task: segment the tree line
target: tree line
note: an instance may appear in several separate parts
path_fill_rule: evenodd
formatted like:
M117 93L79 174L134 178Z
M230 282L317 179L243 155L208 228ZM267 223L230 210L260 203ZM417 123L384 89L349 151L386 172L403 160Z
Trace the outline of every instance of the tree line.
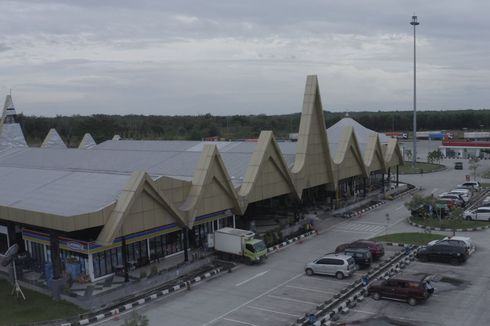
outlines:
M23 129L28 143L32 145L40 145L50 128L55 128L64 140L68 146L77 146L85 133L90 133L98 143L112 138L115 133L126 139L139 139L154 140L158 139L177 140L200 140L207 137L215 136L226 139L234 139L257 138L261 130L272 130L278 139L287 139L289 133L294 133L298 131L300 118L300 113L277 115L247 115L215 116L208 114L195 116L117 115L108 115L100 114L88 116L67 116L45 117L18 115L18 119ZM417 129L421 131L426 130L481 130L490 128L490 110L458 110L456 111L423 111L417 112ZM373 112L363 111L361 112L349 112L349 116L368 128L379 132L392 131L400 131L407 132L412 129L413 116L411 111L383 111ZM338 112L325 112L326 127L333 125L347 114Z

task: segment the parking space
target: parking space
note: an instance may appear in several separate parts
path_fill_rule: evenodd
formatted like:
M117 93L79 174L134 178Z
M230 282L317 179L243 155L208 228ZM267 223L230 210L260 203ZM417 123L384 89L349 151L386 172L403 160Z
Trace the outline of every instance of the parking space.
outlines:
M487 270L487 264L490 254L485 242L477 244L478 249L464 264L455 266L441 263L424 263L416 261L409 265L403 272L408 274L433 275L434 294L428 300L413 307L404 302L395 301L387 299L376 301L371 298L367 298L339 320L339 324L351 322L357 325L434 325L490 325L490 316L486 313L488 309L490 281Z
M240 325L263 326L288 325L294 322L299 317L304 316L304 314L315 310L316 306L331 298L353 282L361 278L369 269L362 269L355 272L353 276L339 281L335 277L319 275L307 276L306 274L300 275L270 292L248 302L239 308L223 316L214 322L214 325ZM401 250L401 247L385 246L385 255L375 262L372 267L382 264L390 257Z

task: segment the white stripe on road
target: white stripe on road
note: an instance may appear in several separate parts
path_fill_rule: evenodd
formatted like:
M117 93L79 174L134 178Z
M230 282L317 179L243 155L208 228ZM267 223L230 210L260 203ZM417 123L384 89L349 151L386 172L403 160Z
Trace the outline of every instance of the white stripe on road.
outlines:
M327 277L321 278L323 277L312 276L308 276L306 279L318 280L331 282L343 284L350 285L351 283L352 282L343 281L335 279L330 279Z
M284 315L296 317L298 318L299 317L303 315L296 315L288 313L277 311L260 307L250 306L246 307L248 308L263 311L271 312L274 313Z
M359 313L368 314L376 315L378 313L366 311L364 310L350 309L350 311Z
M233 319L225 318L223 318L224 320L245 325L253 326L257 326L259 325L255 324L250 323L237 320Z
M316 305L319 303L317 302L313 302L301 300L289 298L278 296L272 295L268 295L268 297L269 297L282 300L294 302L301 303Z
M212 324L228 315L233 312L264 296L272 292L290 282L304 275L303 271L302 273L298 274L295 276L283 282L278 285L259 295L245 302L231 310L219 316L208 322L203 324L203 326L207 326Z
M308 291L316 292L326 294L336 294L339 292L330 291L326 291L314 289L301 287L288 285L286 287L297 289Z
M235 286L237 287L242 285L254 279L264 275L270 271L271 270L269 270L259 273L252 277L236 284Z

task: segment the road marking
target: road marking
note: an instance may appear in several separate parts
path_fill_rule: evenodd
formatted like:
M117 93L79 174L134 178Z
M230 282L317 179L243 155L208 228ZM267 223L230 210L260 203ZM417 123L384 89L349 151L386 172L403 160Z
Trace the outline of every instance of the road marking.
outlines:
M430 194L431 194L435 193L438 189L439 188L434 188Z
M404 205L400 206L399 207L394 210L397 211L405 207Z
M368 314L376 315L377 313L366 311L364 310L350 309L350 311L355 312L361 313Z
M222 318L225 320L241 324L246 325L253 326L257 326L259 325L255 324L250 323L237 320L233 319L226 318Z
M320 290L314 289L301 287L288 285L286 287L297 289L309 291L321 293L326 294L336 294L339 292L327 291Z
M278 314L286 315L288 316L299 317L303 315L296 315L288 313L277 311L260 307L250 306L246 307L248 308L258 310L270 312Z
M302 272L272 288L265 292L243 303L231 310L223 314L208 322L203 324L203 326L207 326L212 324L219 320L220 319L241 308L262 297L267 295L272 292L288 283L304 275L304 273Z
M295 299L279 296L271 295L266 295L269 297L282 300L294 302L310 304L315 305L319 304L316 302L305 301L301 300Z
M335 279L330 279L326 277L325 278L314 276L309 276L305 279L316 279L318 280L332 282L337 283L350 285L351 283L352 282L343 281Z
M250 278L236 284L235 286L237 287L242 285L254 279L264 275L270 271L271 270L267 270L262 272L261 272Z

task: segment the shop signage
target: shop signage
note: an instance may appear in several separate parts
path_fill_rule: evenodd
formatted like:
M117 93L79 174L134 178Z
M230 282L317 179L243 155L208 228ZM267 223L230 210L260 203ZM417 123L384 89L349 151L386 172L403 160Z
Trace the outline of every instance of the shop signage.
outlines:
M84 246L80 243L71 241L69 242L67 242L67 247L73 250L80 251L84 250Z

